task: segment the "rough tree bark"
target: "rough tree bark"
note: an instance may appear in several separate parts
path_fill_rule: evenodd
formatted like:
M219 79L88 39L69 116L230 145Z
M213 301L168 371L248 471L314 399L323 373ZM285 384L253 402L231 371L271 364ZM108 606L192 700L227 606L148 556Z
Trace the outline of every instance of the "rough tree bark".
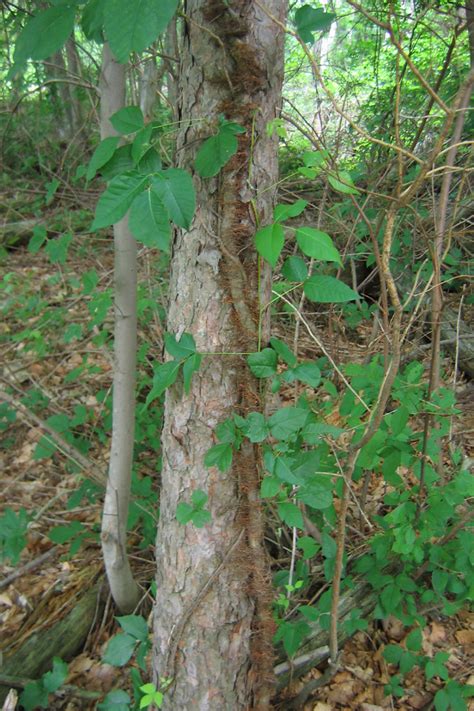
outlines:
M180 52L178 157L181 167L191 170L199 143L216 129L219 114L244 126L247 132L239 137L239 151L215 178L203 180L194 175L198 208L189 233L178 232L173 248L168 330L173 333L192 332L200 352L227 354L204 358L200 371L194 375L190 395L185 395L178 383L167 391L165 406L161 505L157 547L157 592L154 635L154 678L172 677L172 686L165 696L164 709L268 709L273 691L271 588L263 544L263 528L258 496L258 452L250 445L234 456L232 469L224 473L203 466L204 454L215 442L213 431L217 424L238 411L243 415L260 407L258 389L248 373L243 353L258 350L258 317L265 305L258 296L258 262L252 239L258 225L270 222L277 177L277 140L267 134L267 124L278 115L283 71L283 34L253 0L189 0L185 3ZM212 522L203 528L179 524L176 519L177 504L189 501L196 488L208 493ZM267 10L284 23L286 12L286 0L266 0Z
M115 311L114 350L115 361L113 389L113 423L110 459L102 522L101 540L105 567L112 595L117 606L122 613L132 612L140 598L140 592L133 578L126 552L126 530L130 493L134 438L137 322L136 305L137 265L137 247L136 242L128 227L127 215L114 225L114 288ZM100 83L101 139L117 134L109 120L112 115L125 105L125 66L118 63L114 58L107 43L105 42Z

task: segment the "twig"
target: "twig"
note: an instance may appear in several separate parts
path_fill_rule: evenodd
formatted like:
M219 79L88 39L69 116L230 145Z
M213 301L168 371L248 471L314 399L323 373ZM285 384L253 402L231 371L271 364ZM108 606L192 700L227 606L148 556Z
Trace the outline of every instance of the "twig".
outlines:
M30 572L41 565L58 551L58 547L56 545L36 558L28 562L19 568L16 569L11 573L0 581L0 590L7 587L17 579Z

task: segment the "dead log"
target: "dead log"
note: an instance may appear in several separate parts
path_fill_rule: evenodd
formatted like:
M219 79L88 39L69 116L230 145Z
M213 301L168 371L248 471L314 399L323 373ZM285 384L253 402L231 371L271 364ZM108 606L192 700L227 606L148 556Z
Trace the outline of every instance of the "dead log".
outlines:
M33 679L38 679L51 668L53 657L58 657L66 661L71 660L83 647L97 614L103 605L100 594L100 583L90 588L79 600L66 616L48 629L33 633L11 656L7 656L0 669L0 674L27 677ZM9 691L9 687L0 684L0 705L4 701Z

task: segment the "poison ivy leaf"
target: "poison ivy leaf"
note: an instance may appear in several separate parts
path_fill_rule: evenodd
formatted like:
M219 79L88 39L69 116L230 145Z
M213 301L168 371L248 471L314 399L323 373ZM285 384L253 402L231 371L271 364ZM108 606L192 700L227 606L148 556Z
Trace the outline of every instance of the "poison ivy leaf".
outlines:
M282 227L279 223L275 223L258 230L254 237L255 244L257 252L273 267L275 267L284 245L284 232Z
M299 485L301 482L299 478L294 474L291 468L291 461L286 457L282 456L277 458L275 464L275 474L280 480L293 485Z
M124 666L129 661L133 654L137 640L133 637L125 633L120 633L111 638L106 648L103 658L103 662L119 667Z
M285 261L281 270L283 276L291 282L304 282L308 275L308 269L305 262L302 258L295 256L290 256Z
M118 147L108 162L101 167L99 171L103 178L108 181L112 180L113 178L121 175L124 173L135 171L136 167L131 156L131 144L126 144Z
M202 361L202 357L200 353L196 353L184 361L183 368L183 380L184 390L186 394L189 394L191 386L192 378L193 374L199 370Z
M284 375L284 380L287 382L293 382L294 380L298 380L314 388L318 387L321 381L321 371L315 363L308 362L304 362L294 368L287 371Z
M357 293L343 282L333 277L325 275L315 275L306 280L303 285L304 293L310 301L322 303L344 303L358 298Z
M166 351L177 360L181 361L196 353L196 345L194 337L191 334L184 332L178 341L172 333L165 333L164 340Z
M130 172L116 177L112 180L105 191L99 199L96 209L96 215L91 228L93 231L113 224L119 221L126 213L136 196L143 190L147 179L143 176L136 172Z
M238 140L232 132L221 128L218 134L207 139L200 148L196 157L195 164L196 171L201 177L206 178L212 177L218 174L221 169L230 159L236 153L238 146Z
M73 30L75 15L75 1L46 9L28 21L18 38L15 49L14 60L15 64L22 64L29 58L36 60L41 60L49 57L62 47Z
M47 191L44 199L46 205L50 205L55 195L60 184L60 180L54 179L46 184Z
M139 641L144 641L148 639L148 628L146 620L142 616L136 615L128 615L116 618L124 632Z
M206 467L216 466L221 472L225 472L232 465L233 452L231 444L227 443L220 443L210 448L205 455L204 463Z
M99 169L107 163L112 157L116 149L120 139L119 136L112 136L103 140L96 148L91 158L87 169L86 180L89 181L93 179Z
M323 510L329 508L332 504L332 495L331 491L321 486L318 486L314 485L302 486L297 493L297 499L307 505L316 510Z
M278 504L278 513L280 517L284 523L291 527L296 527L302 529L304 528L304 524L302 514L300 510L297 505L291 502L283 502Z
M295 622L281 622L274 637L274 641L277 642L282 641L286 654L290 657L294 656L304 639L311 629L308 624L302 620Z
M193 507L189 504L185 502L181 502L177 504L176 514L176 518L179 524L185 525L191 521L194 511Z
M149 124L137 132L133 141L131 151L131 157L135 164L138 164L150 147L150 141L153 129L153 125ZM157 168L161 170L161 165Z
M297 546L303 553L303 559L307 560L311 558L319 551L321 547L312 537L308 536L303 536L299 538L298 537ZM319 617L319 611L318 614Z
M281 487L281 483L276 477L272 476L265 476L262 481L261 486L261 498L270 498L276 495L280 491Z
M242 430L245 435L252 443L256 443L264 441L268 434L268 429L263 414L258 412L252 412L246 417L242 426Z
M301 214L304 210L308 203L304 200L300 199L295 202L291 204L285 204L277 205L274 210L274 218L275 222L281 222L287 219L295 217Z
M108 693L104 699L97 707L98 711L129 711L130 707L130 697L124 690L117 689Z
M162 168L162 162L160 157L158 153L154 147L150 147L142 156L139 161L137 167L139 171L145 175L150 175L150 174L159 172Z
M328 181L335 191L345 194L358 194L359 192L354 185L350 176L346 171L340 171L337 177L333 175L328 175Z
M417 627L410 632L406 639L406 646L409 651L416 652L421 651L423 638L422 637L421 627Z
M208 496L202 489L198 489L193 491L191 496L193 504L195 509L201 508L205 505L208 500Z
M202 528L208 523L212 520L211 513L207 510L200 509L193 511L191 519L193 524L197 528Z
M256 378L266 378L270 377L276 373L277 365L277 355L273 349L266 348L259 352L251 354L246 358L251 371Z
M395 612L402 598L402 592L397 585L393 584L388 584L383 590L380 597L382 605L387 613Z
M162 395L166 389L172 385L176 381L181 363L176 361L169 361L159 365L155 370L153 380L153 387L146 399L146 407L154 400Z
M342 265L342 261L338 251L334 245L330 236L324 232L310 227L304 227L297 230L296 235L297 242L302 252L307 256L323 261L334 262Z
M277 338L273 337L269 339L272 347L276 352L283 362L284 362L289 366L295 366L297 362L297 359L295 355L287 345L281 340Z
M128 61L130 52L134 51L138 53L149 47L166 28L177 8L178 0L136 0L132 3L127 0L106 0L104 20L106 35L112 50L119 62L124 63Z
M53 657L53 669L42 676L42 683L45 689L49 693L54 693L63 685L68 675L68 665L61 659L57 657Z
M195 207L195 192L191 177L187 172L181 169L168 169L157 174L153 177L152 184L153 189L164 204L168 211L170 218L180 227L189 229L194 215Z
M137 106L126 106L119 110L110 117L110 121L112 125L118 133L125 135L138 131L144 127L144 118L141 109Z
M129 220L129 225L130 229L137 241L151 248L157 248L169 254L169 249L171 237L171 229L167 211L163 203L153 190L149 189L137 195L134 199L130 209Z
M321 8L314 8L309 5L304 5L295 12L294 21L297 33L305 43L314 43L314 32L321 32L327 30L336 17L334 13L327 13Z
M268 421L272 435L279 440L286 440L296 434L304 425L308 416L308 410L296 407L285 407L280 409L271 416Z

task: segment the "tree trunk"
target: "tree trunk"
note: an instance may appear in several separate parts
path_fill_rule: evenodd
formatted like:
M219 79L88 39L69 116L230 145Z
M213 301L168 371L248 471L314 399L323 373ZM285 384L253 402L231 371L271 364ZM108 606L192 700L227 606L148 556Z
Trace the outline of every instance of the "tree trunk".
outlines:
M258 452L250 444L235 455L232 468L224 473L203 465L205 453L215 442L213 431L218 423L238 412L243 415L260 407L258 388L249 376L244 353L258 350L258 323L265 304L260 308L258 293L258 263L253 238L258 225L270 222L277 177L277 139L267 135L266 125L279 114L283 68L283 32L252 0L238 0L230 5L223 0L187 0L180 52L179 111L180 128L177 149L181 167L192 169L198 145L216 129L219 114L244 126L247 132L239 137L238 152L214 179L194 177L198 209L189 233L178 232L173 248L168 329L173 334L192 333L200 352L222 354L204 358L200 371L194 375L189 396L178 383L168 390L165 403L161 505L157 547L157 593L154 636L154 679L172 678L171 686L165 697L163 709L269 709L273 686L271 587L263 543L263 527L259 498ZM180 502L190 502L192 492L201 489L208 495L212 521L202 528L177 523L175 510ZM287 4L284 0L267 0L267 10L284 23Z
M140 592L133 578L126 552L126 537L134 443L135 409L136 348L137 332L136 293L137 277L137 245L128 227L127 215L114 225L114 282L115 318L114 341L113 420L110 460L103 515L101 537L104 562L112 595L117 606L122 613L132 613L140 598ZM117 134L108 119L125 104L125 66L117 63L106 42L103 51L103 62L100 84L101 106L101 139Z

